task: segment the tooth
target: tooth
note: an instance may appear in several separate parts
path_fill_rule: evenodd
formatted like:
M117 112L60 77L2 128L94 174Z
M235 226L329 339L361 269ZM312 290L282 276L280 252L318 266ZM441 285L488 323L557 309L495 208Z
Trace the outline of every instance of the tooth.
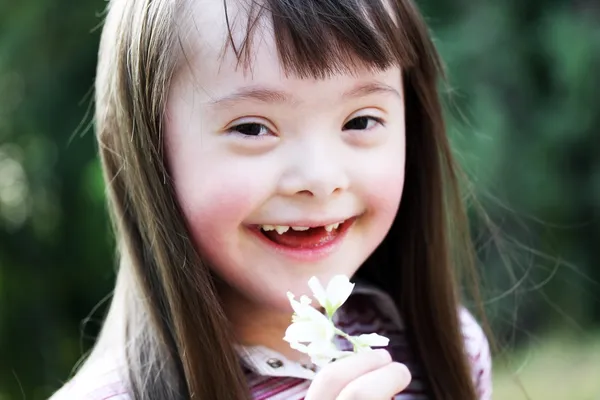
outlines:
M292 230L297 231L306 231L310 229L309 227L291 227Z
M331 232L333 230L338 229L341 223L337 222L339 223L330 224L325 226L325 230L328 232Z
M275 230L275 226L271 225L262 225L262 230L267 231L271 231Z
M291 228L288 226L275 226L274 228L280 235L288 231Z

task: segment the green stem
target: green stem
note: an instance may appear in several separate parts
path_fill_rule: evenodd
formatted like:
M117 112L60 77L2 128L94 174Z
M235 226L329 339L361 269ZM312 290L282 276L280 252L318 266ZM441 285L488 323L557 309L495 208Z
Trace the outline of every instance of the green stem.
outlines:
M335 331L336 334L346 339L351 343L354 345L355 344L353 339L352 336L349 335L344 332L338 328L336 327L334 327Z

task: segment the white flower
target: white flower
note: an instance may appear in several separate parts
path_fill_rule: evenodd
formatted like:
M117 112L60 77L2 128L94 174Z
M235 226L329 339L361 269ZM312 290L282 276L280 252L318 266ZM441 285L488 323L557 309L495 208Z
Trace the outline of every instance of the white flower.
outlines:
M375 333L369 334L362 334L358 336L354 336L351 341L354 346L355 351L360 351L369 349L372 347L386 347L389 343L389 339L383 336L379 335Z
M354 353L339 350L333 341L336 334L347 339L354 346L354 352L359 352L369 350L373 347L383 347L388 345L389 341L386 337L374 333L355 336L350 336L334 326L332 316L348 298L354 288L354 284L350 283L348 278L342 275L334 276L325 290L316 277L312 277L308 283L314 296L325 310L327 315L323 314L311 306L311 299L306 296L301 296L300 301L295 300L294 295L288 291L287 295L294 312L292 319L292 323L287 329L283 339L290 343L290 347L310 356L313 363L319 366L323 366L332 360L341 358Z
M290 347L310 356L311 362L320 367L327 365L330 362L335 359L339 359L352 354L352 352L342 351L337 348L333 342L321 341L316 341L306 345L295 343L290 343Z
M294 311L292 318L292 323L287 329L283 339L291 344L297 345L302 343L321 342L321 341L330 342L333 340L335 333L335 328L328 318L310 305L311 301L308 297L304 296L300 297L300 302L296 301L293 294L288 292L288 298Z
M308 285L313 292L315 298L326 311L328 317L332 317L337 310L349 297L354 287L354 286L345 275L337 275L332 278L327 286L327 290L323 288L317 277L313 277L308 281Z

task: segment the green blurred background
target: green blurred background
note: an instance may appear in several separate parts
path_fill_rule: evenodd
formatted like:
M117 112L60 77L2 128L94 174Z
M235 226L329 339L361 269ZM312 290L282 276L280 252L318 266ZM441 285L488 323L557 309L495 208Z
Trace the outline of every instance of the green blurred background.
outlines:
M459 157L472 180L474 190L499 231L486 227L485 219L473 213L472 225L485 281L484 299L500 349L495 366L496 399L600 399L600 270L598 263L600 240L600 0L508 0L486 1L458 0L419 0L448 67L449 85L447 92L451 136ZM91 123L90 109L100 23L106 2L99 0L56 0L20 1L0 0L0 400L45 399L68 377L74 364L89 348L99 328L114 278L114 253Z

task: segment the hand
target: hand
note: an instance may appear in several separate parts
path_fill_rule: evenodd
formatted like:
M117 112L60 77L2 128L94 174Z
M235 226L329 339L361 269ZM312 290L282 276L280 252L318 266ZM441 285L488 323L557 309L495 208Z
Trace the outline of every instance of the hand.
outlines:
M406 366L393 361L389 353L385 350L373 350L352 355L329 364L320 371L310 386L305 400L389 400L407 387L411 380L411 375Z

